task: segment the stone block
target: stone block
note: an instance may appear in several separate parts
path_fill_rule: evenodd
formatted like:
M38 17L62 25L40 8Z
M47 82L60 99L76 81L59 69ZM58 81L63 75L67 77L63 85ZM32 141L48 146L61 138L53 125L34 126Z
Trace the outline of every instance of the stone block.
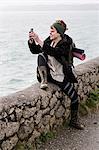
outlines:
M7 138L8 137L9 137L18 132L19 128L19 123L17 122L10 122L8 123L7 124L5 129L4 130Z
M18 139L17 135L14 136L5 141L3 141L2 146L1 144L2 150L12 150L14 148L18 141Z
M58 118L62 117L65 111L64 107L62 106L60 106L57 111L56 110L55 116Z
M23 112L23 117L25 118L29 118L34 115L37 110L37 108L36 107L28 108L29 107L25 108L25 110Z
M37 125L39 123L42 117L42 111L41 110L39 111L38 112L35 119L36 119L35 122Z

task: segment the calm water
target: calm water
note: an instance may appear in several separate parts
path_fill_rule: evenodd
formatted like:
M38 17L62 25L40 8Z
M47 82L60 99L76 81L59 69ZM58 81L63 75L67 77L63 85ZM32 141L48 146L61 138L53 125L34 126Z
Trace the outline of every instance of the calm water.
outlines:
M37 55L32 55L29 50L27 43L28 37L28 32L31 27L33 27L35 31L36 32L40 35L42 39L45 39L49 34L50 25L57 19L63 19L67 24L69 29L67 33L68 34L73 37L75 44L76 42L76 46L80 48L85 49L87 57L85 61L86 61L95 57L99 56L99 11L37 11L22 11L12 12L8 11L10 12L0 12L0 96L8 95L9 94L23 89L37 82L36 77L36 63ZM75 65L80 64L78 63L83 63L82 61L75 59Z

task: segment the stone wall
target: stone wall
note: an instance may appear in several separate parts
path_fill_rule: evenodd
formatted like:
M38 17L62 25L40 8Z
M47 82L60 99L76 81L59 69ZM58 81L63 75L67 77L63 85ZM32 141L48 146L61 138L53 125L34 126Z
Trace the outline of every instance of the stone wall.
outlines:
M41 135L41 133L50 131L52 129L57 127L57 126L62 124L64 120L68 117L70 110L70 101L67 97L57 86L50 84L49 83L49 88L45 91L40 89L39 87L39 83L36 84L24 90L8 96L2 97L0 99L0 150L11 150L15 147L17 143L21 141L29 143L33 143L34 140ZM89 61L83 64L78 65L75 69L78 76L78 83L76 86L81 101L85 101L87 99L89 92L90 92L98 87L99 87L99 57L97 58Z

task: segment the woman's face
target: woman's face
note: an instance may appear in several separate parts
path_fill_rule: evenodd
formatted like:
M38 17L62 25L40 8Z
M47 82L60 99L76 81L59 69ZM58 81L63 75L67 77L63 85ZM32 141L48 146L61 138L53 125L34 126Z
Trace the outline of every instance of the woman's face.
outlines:
M54 27L51 27L50 30L50 40L56 40L60 35Z

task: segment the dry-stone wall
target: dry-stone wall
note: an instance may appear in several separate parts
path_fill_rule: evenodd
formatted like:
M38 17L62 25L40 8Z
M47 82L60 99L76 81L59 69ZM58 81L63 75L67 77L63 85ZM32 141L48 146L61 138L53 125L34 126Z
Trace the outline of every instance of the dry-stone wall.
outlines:
M70 111L70 101L64 93L56 86L52 84L49 84L49 88L45 91L40 89L39 87L39 83L38 83L24 90L8 96L0 98L0 150L11 150L15 147L17 143L21 141L25 141L29 143L33 143L34 140L42 134L40 133L46 132L62 124L64 119L65 120L68 116ZM78 65L75 69L78 76L78 83L76 86L81 101L85 101L87 99L89 92L90 92L98 87L99 87L99 57L97 58L89 61L83 64Z

